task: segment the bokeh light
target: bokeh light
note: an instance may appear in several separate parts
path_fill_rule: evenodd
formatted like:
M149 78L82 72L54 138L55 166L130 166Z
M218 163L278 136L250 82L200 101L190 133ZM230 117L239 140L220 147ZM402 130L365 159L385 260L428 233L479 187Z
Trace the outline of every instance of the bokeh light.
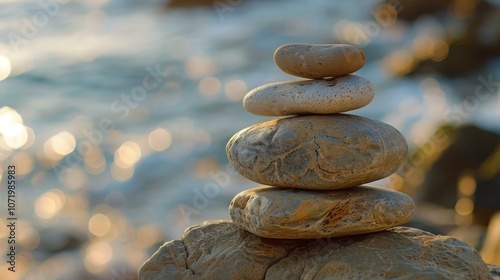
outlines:
M44 150L44 155L48 160L53 161L58 161L65 156L69 154L75 149L76 145L76 141L74 136L70 133L66 131L63 131L56 134L50 138L45 142L43 150Z
M433 51L431 55L431 59L438 62L443 60L448 56L449 46L447 42L443 40L435 40L432 45Z
M473 212L474 208L474 202L469 198L461 198L461 199L457 201L455 208L456 212L460 215L465 216L469 215Z
M25 145L28 141L28 132L27 128L23 124L23 120L20 114L15 110L9 107L5 106L5 107L0 108L0 134L4 137L2 137L4 142L9 148L13 149L17 149Z
M98 213L91 217L89 221L89 231L94 235L99 237L104 236L109 233L109 232L111 228L111 223L108 217L109 216L103 215L105 214Z
M28 174L34 169L35 163L33 157L27 152L19 152L12 156L12 164L16 166L16 173L21 176L24 176Z
M461 195L466 196L473 196L476 190L476 182L473 177L469 174L465 175L461 176L458 183L458 187L461 194Z
M106 166L106 160L100 148L96 147L93 147L90 152L87 153L84 157L84 165L85 171L92 175L97 175L101 173L105 170Z
M154 224L148 224L142 226L135 230L134 235L134 244L139 247L142 248L147 248L161 241L161 236L159 228Z
M225 94L228 99L232 101L238 101L236 102L242 101L248 90L246 83L244 81L237 79L229 81L225 84L224 89Z
M395 174L390 177L391 178L389 187L394 190L399 191L400 191L403 189L404 183L404 179L401 175L397 174Z
M33 129L27 126L25 126L27 134L27 140L21 148L22 149L27 149L34 145L36 139L35 138L35 133Z
M26 221L20 221L18 222L19 241L20 245L25 249L30 251L35 249L39 246L40 242L40 235L38 231L34 228Z
M118 181L126 181L130 179L133 176L134 172L134 167L122 167L114 162L111 166L110 168L111 174L114 179Z
M220 167L220 165L218 161L214 158L210 157L206 157L201 159L194 163L193 167L193 172L197 177L202 178L210 178L210 175L216 172Z
M430 58L433 53L433 47L434 39L430 36L426 34L421 34L417 36L414 38L412 46L412 51L417 59L422 60L424 60Z
M162 128L157 128L149 133L148 138L148 142L151 149L155 151L161 151L165 150L170 147L172 139L170 133L166 130Z
M216 78L212 77L206 77L201 80L198 87L199 92L205 97L210 97L208 98L214 97L218 95L221 89L221 85L220 81Z
M406 50L399 50L394 52L387 57L383 61L383 66L386 71L390 74L395 76L399 76L404 75L408 73L413 70L416 65L416 61L410 52Z
M85 255L84 260L85 268L91 273L96 274L103 270L107 263L112 259L113 255L113 251L111 246L108 242L101 241L93 243L88 245L85 251Z
M141 157L141 149L139 145L135 142L131 141L127 141L120 146L115 152L114 157L114 164L123 169L127 169L133 166Z
M62 173L62 184L69 189L74 190L82 188L88 183L88 178L87 174L82 168L76 167L68 167L61 171Z
M376 9L374 15L375 18L380 25L385 28L389 27L397 22L397 17L398 13L396 9L393 5L385 3L381 3Z
M5 56L0 55L0 81L5 79L11 74L12 68L10 60Z
M200 78L212 75L216 73L217 69L216 63L211 58L207 56L198 55L194 56L188 58L185 65L185 70L187 75L192 78Z
M17 149L21 147L27 142L28 138L28 134L25 126L19 123L14 123L16 124L13 124L6 130L3 133L5 143L10 147L14 149Z
M35 206L35 212L40 218L45 219L49 219L53 217L60 212L65 204L65 194L61 190L57 189L52 189L42 195L36 199Z
M23 122L21 115L17 113L17 111L9 107L5 106L1 108L0 109L0 132L4 133L3 132L8 129L10 125L18 123L22 124Z

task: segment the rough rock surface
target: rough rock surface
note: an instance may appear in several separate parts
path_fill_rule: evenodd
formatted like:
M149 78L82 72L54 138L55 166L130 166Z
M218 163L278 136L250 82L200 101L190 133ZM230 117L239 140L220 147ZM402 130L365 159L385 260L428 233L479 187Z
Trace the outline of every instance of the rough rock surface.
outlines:
M385 189L363 186L343 190L327 191L320 191L304 190L288 188L260 187L247 190L240 193L232 200L229 210L233 222L241 228L259 236L268 238L301 239L336 237L374 232L379 231L409 222L413 214L415 206L412 198L405 194Z
M289 44L279 47L274 54L274 60L277 66L283 71L288 74L304 78L319 79L323 78L347 75L360 69L365 64L365 55L362 49L356 46L341 44Z
M261 238L239 228L231 222L221 221L211 221L187 229L181 239L165 243L151 258L144 263L139 272L139 280L189 279L249 279L305 279L309 280L340 279L452 279L492 279L488 267L482 260L478 252L464 243L450 237L438 236L412 228L399 227L381 232L340 238L308 240L286 240Z
M500 266L496 265L489 264L488 266L490 270L491 275L492 275L494 280L500 280Z
M279 82L269 84L258 87L249 92L245 97L243 101L243 105L246 110L256 115L271 116L281 116L305 114L331 114L345 112L363 107L370 103L373 99L375 90L371 82L361 76L353 75L348 75L329 80L306 80Z
M403 136L394 128L382 122L358 116L342 114L332 115L312 115L283 118L254 125L235 134L228 142L226 150L230 162L235 170L247 178L261 184L282 187L292 187L305 189L326 190L338 189L356 186L383 178L395 172L406 158L407 144Z

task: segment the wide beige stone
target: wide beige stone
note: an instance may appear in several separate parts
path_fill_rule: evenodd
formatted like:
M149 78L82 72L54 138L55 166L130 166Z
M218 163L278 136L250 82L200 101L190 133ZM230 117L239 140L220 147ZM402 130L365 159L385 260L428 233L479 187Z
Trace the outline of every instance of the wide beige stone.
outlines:
M365 62L365 55L362 49L356 46L343 44L288 44L279 47L274 54L274 60L277 66L283 71L288 74L304 78L319 79L331 77L347 75L361 69Z
M413 199L408 195L390 190L365 186L361 186L342 190L326 191L320 191L270 187L260 187L247 190L240 193L233 199L229 207L231 218L236 225L258 236L269 238L304 239L335 237L368 233L379 231L406 223L412 218L415 208Z
M143 264L139 271L139 280L189 279L220 280L289 279L319 280L332 279L390 279L397 280L430 279L472 279L477 280L492 279L487 266L482 260L478 252L464 243L446 236L436 236L418 229L399 227L376 233L339 238L308 240L285 240L261 238L239 228L231 222L219 221L212 221L187 229L181 239L166 243L149 259Z
M327 80L306 80L279 82L269 84L258 87L249 92L245 97L243 101L243 105L246 110L256 115L271 116L279 116L309 114L330 114L348 111L363 107L370 103L373 99L375 90L371 82L361 76L353 75L349 75Z
M230 163L237 172L249 179L265 185L306 189L325 190L339 189L356 186L383 178L395 172L405 160L407 151L407 144L403 136L394 128L382 122L358 116L342 114L322 115L300 116L277 119L251 126L235 134L228 142L226 150Z

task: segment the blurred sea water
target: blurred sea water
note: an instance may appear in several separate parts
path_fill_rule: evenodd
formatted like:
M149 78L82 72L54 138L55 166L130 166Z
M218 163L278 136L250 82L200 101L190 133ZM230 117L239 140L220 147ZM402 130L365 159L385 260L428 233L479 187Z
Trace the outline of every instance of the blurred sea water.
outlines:
M367 64L357 73L370 79L376 87L376 97L371 104L352 113L385 121L402 131L412 148L418 146L430 136L437 126L448 121L446 113L455 108L465 108L458 120L500 131L500 102L497 91L473 108L465 107L456 91L465 81L435 75L400 77L413 64L408 61L410 46L422 35L438 42L445 31L439 19L423 18L411 26L398 22L385 26L376 20L377 2L285 1L229 1L231 8L222 12L212 7L166 11L158 1L147 2L108 0L78 1L34 1L23 0L0 3L0 169L3 173L1 211L6 210L5 190L7 165L15 165L17 170L17 273L6 273L8 265L2 261L0 279L133 279L138 268L163 242L180 237L186 227L211 219L229 219L227 208L232 197L242 190L257 185L232 172L225 155L225 144L233 134L249 125L271 119L252 115L242 108L241 101L245 93L257 86L271 82L296 79L281 72L273 63L272 54L279 45L293 42L316 43L347 42L361 45L367 54ZM2 218L0 251L4 257L7 251L6 221ZM500 74L498 59L487 66L485 73ZM414 47L414 56L421 50ZM481 82L469 81L474 86Z

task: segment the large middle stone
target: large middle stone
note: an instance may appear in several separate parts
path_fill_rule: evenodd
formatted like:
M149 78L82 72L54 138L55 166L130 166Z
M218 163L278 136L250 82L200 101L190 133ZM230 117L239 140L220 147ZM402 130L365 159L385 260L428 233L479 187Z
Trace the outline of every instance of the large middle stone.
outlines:
M381 179L395 172L405 160L407 151L407 144L403 136L394 128L382 122L358 116L343 114L333 115L315 115L291 117L274 120L254 125L235 134L228 142L226 150L230 162L235 170L247 178L259 183L273 186L320 190L329 190L346 188Z

